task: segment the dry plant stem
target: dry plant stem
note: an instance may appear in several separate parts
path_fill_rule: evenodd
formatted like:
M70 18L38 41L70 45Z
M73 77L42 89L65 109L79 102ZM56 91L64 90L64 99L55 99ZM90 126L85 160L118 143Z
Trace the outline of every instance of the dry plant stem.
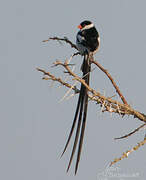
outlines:
M72 72L67 63L67 61L64 62L66 63L61 63L60 61L56 61L55 64L56 66L59 65L63 66L68 72L71 76L72 76L78 81L82 83L88 90L90 92L93 94L93 97L97 97L96 96L100 98L102 100L100 101L106 102L105 105L106 106L107 104L107 106L111 105L111 108L117 109L117 106L119 110L115 111L120 114L120 113L124 115L125 114L133 115L135 117L144 122L146 122L146 115L143 114L137 111L136 111L129 106L130 105L123 104L117 101L110 98L108 98L102 95L98 92L97 92L85 83L85 81L79 77L74 73ZM109 111L108 108L107 110ZM118 111L120 110L121 112ZM99 101L98 102L99 104Z
M75 92L78 91L79 91L75 86L73 87L69 84L65 82L60 78L57 78L49 72L47 72L39 68L36 68L37 70L41 72L45 75L49 76L51 79L51 80L56 81L65 86L69 88L72 88Z
M140 120L144 122L146 122L146 115L137 111L133 109L129 106L125 104L123 104L117 101L112 99L113 98L108 98L102 95L98 92L97 92L86 84L84 80L76 75L76 74L72 72L67 63L67 61L64 63L59 62L61 61L57 61L53 64L55 64L55 66L61 65L62 66L67 70L70 75L74 77L74 79L78 81L84 85L88 90L92 94L88 94L89 98L94 101L95 101L99 104L103 105L104 104L105 111L119 113L117 114L128 115L132 115ZM56 81L69 88L71 88L76 92L77 90L77 88L75 87L72 88L72 85L71 85L67 83L62 80L60 79L62 78L57 78L53 75L48 72L46 72L43 70L39 68L36 69L39 71L40 71L51 78L54 81Z
M116 138L114 138L115 140L120 139L126 138L130 136L141 129L142 128L146 125L146 123L143 124L137 128L133 131L126 135Z
M65 37L65 38L54 37L50 37L48 40L44 40L41 42L49 42L47 41L52 40L62 41L66 42L68 45L69 43L71 47L76 49L77 50L78 50L75 44L72 43L69 39Z
M111 162L110 165L111 166L121 160L128 157L129 155L130 154L134 151L138 149L146 143L146 137L144 140L140 142L130 150L129 150L122 154L123 155L119 158L115 158L114 161Z
M114 81L114 80L111 76L106 69L105 69L96 61L92 58L92 63L99 67L101 71L103 71L107 76L110 80L116 90L116 91L119 95L124 104L128 105L127 101L126 100L122 94L119 88Z

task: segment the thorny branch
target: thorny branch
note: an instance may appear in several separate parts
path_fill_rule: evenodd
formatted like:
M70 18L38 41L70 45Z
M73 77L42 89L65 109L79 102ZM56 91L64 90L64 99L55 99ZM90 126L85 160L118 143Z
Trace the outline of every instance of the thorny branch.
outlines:
M103 68L98 62L93 59L92 58L92 63L93 63L101 69L107 76L110 80L116 90L116 91L119 95L124 104L128 105L127 101L126 100L122 94L119 88L116 84L114 80L106 69Z
M144 138L144 140L140 142L130 150L127 151L123 153L121 157L119 158L115 158L114 161L111 162L110 165L111 166L121 160L128 157L129 155L130 154L136 150L137 150L142 146L145 144L146 144L146 138Z
M57 61L53 64L56 66L60 66L59 65L64 67L71 76L74 77L75 80L83 84L88 90L91 94L90 96L89 94L90 100L91 98L94 102L95 101L102 106L103 102L104 104L104 111L114 112L119 114L122 115L132 115L135 117L133 118L138 118L140 120L144 122L146 122L146 115L135 110L131 107L129 105L123 104L118 101L111 98L106 97L102 95L98 92L96 91L86 84L84 80L71 71L71 70L68 65L67 60L63 64L61 61ZM38 68L37 70L42 72L46 75L48 75L51 79L59 82L63 85L69 88L70 88L72 87L73 86L65 82L60 78L56 78L55 76L50 74L49 72L45 72L44 70ZM74 90L75 90L75 87L71 88Z
M50 77L50 81L51 80L58 82L63 85L69 88L72 88L75 92L78 91L80 91L75 87L73 87L69 84L65 82L60 78L57 78L49 72L46 72L45 70L38 68L36 69L41 72L45 75L49 76ZM47 79L48 78L44 78L42 79L49 80L49 78Z
M67 72L72 78L73 76L73 80L77 81L83 84L88 90L88 96L90 99L90 100L94 101L102 107L102 112L106 112L105 111L112 113L116 113L123 116L126 115L131 115L135 118L139 119L139 120L145 122L141 126L137 128L133 131L128 134L118 138L114 138L116 139L120 139L125 138L130 136L141 129L146 125L146 115L134 109L129 105L128 104L126 100L122 94L119 88L116 84L114 80L107 70L102 67L99 63L92 58L91 61L91 63L95 64L98 68L104 72L110 80L112 84L116 90L121 99L124 104L123 104L120 102L111 98L103 96L102 94L96 91L86 84L84 80L74 73L69 67L69 64L67 59L63 64L61 61L56 61L54 64L54 66L63 66ZM46 76L42 79L55 81L68 88L72 90L76 93L80 92L79 91L73 84L72 86L70 81L69 83L61 79L60 77L58 78L54 75L49 72L46 72L45 70L38 68L36 69L41 72ZM116 158L110 165L112 165L128 156L130 153L136 150L140 147L146 143L146 137L144 140L139 143L134 147L130 150L123 154L120 158ZM67 38L50 37L48 40L44 40L43 42L48 42L49 40L53 40L62 41L68 44L73 48L77 50L78 50L75 44L74 44ZM72 57L81 53L78 52L76 53L74 53Z
M124 104L128 105L127 101L126 100L122 94L119 88L116 84L114 80L108 71L101 66L98 62L94 60L93 55L90 60L91 62L91 63L95 64L99 69L100 67L100 70L104 72L110 80L114 87L116 91L120 97ZM60 41L63 42L61 41L68 43L66 44L70 44L71 47L76 49L77 50L78 50L75 44L73 44L67 37L61 38L55 37L51 37L47 40L43 40L43 42L48 42L50 40L56 40L60 42ZM73 55L73 56L76 55L81 54L78 52Z

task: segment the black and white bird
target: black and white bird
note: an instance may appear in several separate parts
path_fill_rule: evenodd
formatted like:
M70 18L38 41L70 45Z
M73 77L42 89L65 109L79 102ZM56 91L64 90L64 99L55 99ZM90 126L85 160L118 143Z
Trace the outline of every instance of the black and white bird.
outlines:
M76 40L76 44L79 51L83 56L86 52L87 51L88 53L91 52L94 54L96 53L99 47L100 41L99 33L98 32L95 27L93 23L89 21L84 21L77 27L81 30L77 33Z
M83 78L88 86L89 84L89 78L91 66L90 59L90 55L92 55L96 53L99 47L100 41L99 35L97 30L92 22L85 20L87 21L83 21L78 27L80 29L76 37L76 45L81 55L85 57L84 58L81 70L82 70L83 74ZM78 147L77 157L75 169L75 175L77 172L78 166L80 159L81 152L83 141L84 134L86 121L87 114L88 100L88 91L86 87L82 84L81 85L80 92L79 96L76 110L73 122L69 136L62 154L63 155L67 148L74 130L77 121L77 125L77 126L74 143L70 159L67 170L68 171L70 167L76 148L77 144L79 144ZM77 120L78 118L78 123Z

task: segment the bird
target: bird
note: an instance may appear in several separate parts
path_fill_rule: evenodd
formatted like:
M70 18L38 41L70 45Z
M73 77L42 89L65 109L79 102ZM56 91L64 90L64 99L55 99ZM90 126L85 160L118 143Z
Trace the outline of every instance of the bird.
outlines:
M89 85L89 79L91 68L90 55L92 55L92 56L96 53L99 48L100 43L100 39L99 34L93 23L91 21L85 20L78 25L79 30L76 36L76 45L78 50L80 54L84 57L82 66L80 67L83 73L82 79L87 83L85 84ZM70 132L68 138L61 156L64 154L69 144L71 138L75 129L75 125L77 124L76 133L71 155L67 169L67 173L70 167L76 150L77 144L78 144L77 156L75 168L75 174L76 176L81 155L81 153L83 142L84 135L86 122L87 115L88 101L88 91L86 87L82 84L81 85L81 86L78 100L74 118Z

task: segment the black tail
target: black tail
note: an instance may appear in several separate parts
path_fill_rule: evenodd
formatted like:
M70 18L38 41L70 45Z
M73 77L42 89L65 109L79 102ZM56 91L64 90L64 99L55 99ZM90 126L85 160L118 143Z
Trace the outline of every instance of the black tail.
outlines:
M78 116L78 121L75 138L73 147L70 159L67 170L68 171L70 167L72 161L76 148L78 142L79 134L80 132L80 136L78 148L77 157L75 169L75 175L76 173L78 168L78 164L79 164L82 147L84 134L86 121L87 112L88 102L88 98L87 91L86 87L82 84L81 83L81 87L78 102L76 110L74 119L69 136L66 144L62 154L61 156L63 155L67 148L71 138L72 134L74 130L77 119ZM87 53L84 57L84 59L82 67L83 74L83 78L88 85L89 85L90 65L89 55Z

